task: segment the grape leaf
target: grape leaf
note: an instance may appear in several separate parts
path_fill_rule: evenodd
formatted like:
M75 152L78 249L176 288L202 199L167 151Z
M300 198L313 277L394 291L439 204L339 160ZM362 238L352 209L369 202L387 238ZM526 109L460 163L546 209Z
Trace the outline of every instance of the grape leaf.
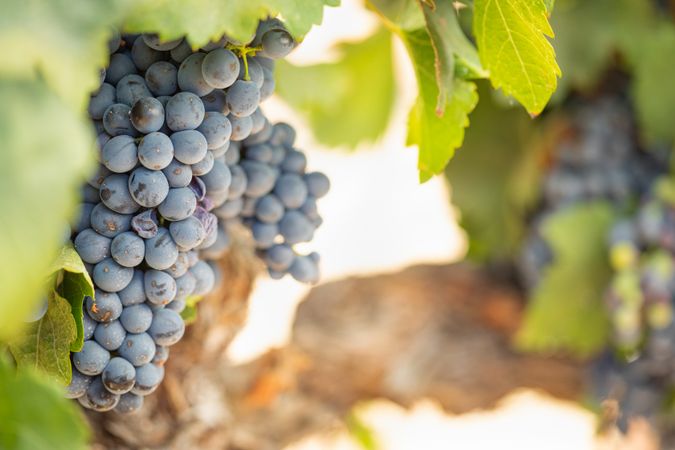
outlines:
M0 357L0 420L0 448L18 450L87 450L89 431L75 403L63 397L63 393L59 389L30 370L16 370Z
M532 114L540 113L556 89L557 77L561 75L560 69L556 63L554 49L545 36L553 37L553 31L548 23L546 7L543 0L475 0L474 5L474 15L473 26L482 65L490 72L490 78L494 87L503 89L506 94L515 98Z
M0 336L0 341L7 340L23 325L23 321L35 307L47 288L50 265L62 243L63 235L74 210L80 186L93 161L91 149L93 139L89 126L39 80L19 80L0 77L0 134L3 138L3 148L0 154L0 208L2 215L0 222Z
M30 78L39 72L51 89L77 110L85 110L90 93L97 88L99 83L99 69L105 65L108 59L107 40L111 33L111 26L120 20L128 0L100 0L96 1L82 0L3 0L0 16L0 45L3 49L3 63L0 67L0 74Z
M324 6L337 6L340 0L142 0L135 2L130 10L125 23L125 29L132 32L156 32L165 39L173 39L186 35L192 45L198 47L213 39L217 39L224 33L233 38L246 43L253 37L259 20L271 16L281 15L288 29L296 38L300 38L308 32L312 25L321 23Z
M336 62L306 66L295 66L282 60L278 62L276 68L277 92L282 98L296 109L306 115L317 139L323 143L332 146L343 145L353 147L364 141L373 141L383 133L389 121L394 99L394 85L392 61L391 36L386 30L381 29L368 38L357 43L341 43L337 49L340 55Z
M77 333L76 339L71 342L70 351L77 352L81 350L84 342L83 310L82 305L85 296L94 297L94 285L81 259L72 246L69 245L62 248L59 256L56 261L52 266L53 271L62 271L62 280L58 289L59 294L71 304L71 311L75 322Z
M403 38L414 65L419 92L418 97L409 115L407 145L418 145L418 168L421 182L425 182L434 175L442 172L444 168L462 142L465 128L469 125L468 115L476 105L478 100L475 83L458 79L454 80L443 116L438 116L436 107L438 96L438 88L434 71L434 50L426 30L420 30L403 32Z
M196 321L198 312L197 309L197 303L203 300L204 296L199 296L191 295L186 300L186 305L184 309L181 313L181 316L186 324L188 325Z
M607 259L606 235L615 215L610 206L602 201L582 204L562 210L549 217L543 225L543 236L551 247L554 255L554 262L544 270L542 278L535 290L527 309L523 324L516 337L516 345L522 349L532 351L564 351L582 357L591 355L604 347L609 334L609 325L602 296L612 274Z
M27 367L41 371L61 384L66 385L71 382L72 370L70 360L70 345L77 337L77 331L69 302L53 291L49 296L48 309L42 319L31 323L10 343L10 350L16 361L19 368Z

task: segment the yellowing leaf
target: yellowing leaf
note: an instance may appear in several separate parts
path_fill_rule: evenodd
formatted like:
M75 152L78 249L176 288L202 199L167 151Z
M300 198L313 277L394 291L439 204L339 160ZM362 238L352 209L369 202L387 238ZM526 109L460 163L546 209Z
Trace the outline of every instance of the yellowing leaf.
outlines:
M503 89L506 94L515 98L533 115L541 112L557 87L557 77L562 74L555 60L555 53L546 36L553 37L553 32L548 22L546 6L543 0L475 0L474 5L474 16L473 25L482 64L490 73L490 78L494 87Z

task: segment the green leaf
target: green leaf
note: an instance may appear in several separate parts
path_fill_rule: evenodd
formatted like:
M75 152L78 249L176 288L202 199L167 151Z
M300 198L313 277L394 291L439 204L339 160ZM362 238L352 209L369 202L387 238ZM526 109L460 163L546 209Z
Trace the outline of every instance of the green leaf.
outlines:
M48 309L43 318L35 322L30 323L16 339L10 342L10 350L16 361L19 368L29 368L39 370L61 384L66 385L71 382L72 370L70 360L70 346L77 336L77 331L71 311L70 304L57 293L53 292L49 297Z
M548 22L546 7L543 0L475 0L474 5L474 16L473 25L482 64L490 73L490 78L494 87L503 89L506 94L515 98L533 115L541 112L557 87L557 77L562 74L555 60L554 49L545 36L553 37L553 32Z
M607 258L606 235L615 215L610 205L603 202L581 204L561 211L549 217L543 225L542 234L553 251L554 262L544 270L542 278L534 292L527 309L523 324L516 337L516 345L522 349L532 351L563 351L582 357L589 356L603 348L608 338L609 328L603 296L611 276L611 272Z
M529 144L535 123L519 108L503 107L494 99L487 82L478 82L478 90L481 101L471 115L471 126L467 129L463 144L445 171L451 187L451 201L458 208L460 225L467 233L469 245L468 258L478 261L494 261L511 257L519 245L523 229L524 210L532 203L537 192L531 186L537 186L536 153Z
M181 316L186 324L188 325L194 322L197 318L198 311L197 310L197 303L203 300L204 296L191 295L186 300L186 305L185 309L181 312Z
M192 45L198 47L213 39L217 39L224 33L231 37L244 42L248 41L253 37L259 20L280 14L290 32L297 38L304 36L310 29L312 25L322 23L324 6L337 6L340 0L142 0L134 3L128 14L125 28L132 32L144 32L151 31L159 33L164 39L172 39L186 35Z
M16 450L86 450L89 432L85 422L75 403L63 397L62 391L30 370L20 370L16 372L7 362L0 358L0 418L0 448Z
M71 342L70 351L77 352L81 350L84 342L83 307L84 296L94 297L94 286L83 262L73 247L69 245L62 248L59 256L56 261L52 266L54 271L63 271L61 284L58 288L59 294L71 304L71 311L75 322L77 333L76 339Z
M50 265L62 243L63 235L77 202L79 188L93 161L91 149L93 142L90 126L73 112L40 81L17 80L0 77L0 135L3 141L3 148L0 155L0 209L2 216L0 223L0 327L0 341L7 340L18 331L47 288Z
M448 162L452 157L456 148L461 145L464 135L464 130L469 124L468 115L476 105L478 100L475 83L458 79L454 80L443 116L438 116L436 106L439 94L434 69L434 51L429 35L425 29L403 33L403 38L414 65L419 92L418 98L409 115L407 145L418 145L418 166L421 182L425 182L434 175L441 173Z
M350 436L365 450L377 450L379 447L375 432L366 424L360 418L357 411L359 407L357 405L347 416L345 422Z
M54 92L76 109L84 111L91 92L97 88L99 83L99 69L105 65L108 59L107 40L111 33L111 26L120 19L128 0L3 0L0 16L0 45L3 49L3 62L0 66L0 75L9 75L30 78L39 73Z
M343 145L353 147L364 141L373 141L383 133L389 121L394 99L394 85L392 61L391 36L386 30L381 29L365 40L355 43L343 43L338 46L339 57L337 62L300 67L279 60L276 67L277 93L288 103L306 116L317 139L326 145L333 146Z

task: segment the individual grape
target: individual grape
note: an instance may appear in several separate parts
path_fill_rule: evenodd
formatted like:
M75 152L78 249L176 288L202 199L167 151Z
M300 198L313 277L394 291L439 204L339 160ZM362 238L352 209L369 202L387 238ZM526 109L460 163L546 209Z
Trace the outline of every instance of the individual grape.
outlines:
M114 321L103 323L99 323L96 327L94 334L95 341L104 348L109 351L117 350L126 336L126 331L118 320L112 320Z
M233 166L237 164L240 160L241 155L240 152L240 147L238 142L231 142L225 154L225 163L229 166Z
M93 280L97 286L108 292L117 292L125 288L130 282L133 275L133 269L122 266L118 264L111 258L107 258L95 265L93 272Z
M162 170L171 188L187 187L191 182L193 174L190 166L175 159L173 159L166 168Z
M144 78L136 74L131 74L123 77L116 85L116 98L118 103L125 104L130 107L131 107L140 99L153 96L147 87Z
M119 396L110 392L104 387L100 377L96 377L91 383L84 395L78 398L78 402L83 406L89 409L101 412L112 410L116 406L119 401Z
M213 154L211 151L207 151L207 152L203 159L196 163L191 166L191 169L194 176L201 176L205 175L211 171L214 165L215 159Z
M113 357L104 370L101 376L101 380L105 388L111 393L120 395L131 391L134 385L136 376L136 370L134 366L125 359L120 357Z
M187 41L188 40L183 40L179 45L172 49L170 51L171 58L178 63L183 62L186 58L192 54L192 49Z
M168 269L165 271L169 274L175 279L185 274L189 268L187 257L185 251L181 251L175 263Z
M95 188L89 185L90 184L85 184L81 189L81 199L83 203L81 207L85 204L91 204L93 209L96 203L100 202L99 188Z
M260 88L260 102L264 101L272 96L275 90L276 84L275 79L273 73L267 70L268 69L263 69L264 79L261 87Z
M279 122L272 127L271 132L267 139L269 139L270 144L274 146L281 145L289 148L293 147L296 137L296 133L294 128L288 124L283 122Z
M138 161L137 154L137 146L133 137L123 134L111 138L103 147L101 153L101 163L112 172L119 173L125 173L133 169L136 165Z
M228 193L228 199L232 200L241 197L245 193L247 184L247 180L245 171L239 166L238 165L230 167L231 177L231 181Z
M153 316L152 310L145 304L141 303L141 304L132 305L124 308L120 317L119 321L123 327L127 332L136 334L145 332L149 329Z
M151 48L147 45L143 39L135 39L131 51L131 57L136 67L141 71L145 71L153 64L161 60L165 59L166 55L165 53Z
M130 119L130 108L128 105L121 103L117 103L109 106L105 111L103 117L103 125L105 130L109 135L114 136L122 135L123 134L133 136L137 135L137 132L133 126Z
M183 300L192 295L196 287L196 283L197 281L194 275L188 270L183 276L176 278L177 291L175 296L174 301L179 300Z
M295 209L301 207L306 200L308 193L307 187L303 179L299 176L295 174L283 174L278 179L274 188L274 192L286 208L291 209Z
M117 404L114 409L115 412L122 414L132 414L138 411L142 407L143 403L143 397L130 392L128 392L120 396L119 400Z
M131 226L131 216L126 214L120 214L110 210L104 205L100 203L93 208L90 220L92 228L98 233L106 237L111 238L122 232L129 230Z
M286 212L279 223L279 231L287 243L294 244L311 240L314 232L314 227L310 221L301 213L294 210Z
M192 130L197 128L203 121L205 113L204 105L199 97L193 93L189 92L179 92L168 101L165 109L166 115L166 123L172 131Z
M132 228L141 238L148 239L156 236L158 229L158 219L156 211L154 209L150 209L136 215L132 218L131 225Z
M180 221L172 222L169 226L171 236L177 245L186 249L192 249L198 246L205 239L205 230L200 220L193 216L191 216Z
M249 116L251 119L251 130L249 134L253 134L257 133L261 131L265 125L266 119L261 109L259 107Z
M177 68L169 62L165 61L158 61L149 67L145 74L145 78L146 84L152 93L157 96L170 96L174 94L178 88L177 81Z
M72 357L73 363L75 367L81 374L85 375L94 376L99 374L104 370L110 359L110 353L94 341L91 340L85 341L81 351L77 352L73 352Z
M285 244L276 244L266 250L264 258L267 265L272 270L280 272L286 272L291 266L295 258L295 254L291 247Z
M274 223L266 223L255 221L251 227L251 229L257 248L265 249L271 247L274 243L276 237L279 233L279 227Z
M276 195L272 194L268 194L263 197L256 203L255 212L257 219L261 221L261 222L273 224L279 222L283 216L285 211L284 205Z
M142 138L138 146L138 158L142 165L151 170L161 170L167 167L173 159L174 155L174 150L172 141L166 134L159 132L151 132Z
M222 258L225 254L228 249L230 244L230 240L227 231L220 226L217 231L217 236L215 242L208 247L202 250L201 254L204 259L217 260Z
M171 346L181 339L185 330L185 323L179 314L169 309L163 309L155 312L151 326L148 333L153 338L157 345L166 346Z
M311 172L304 175L304 179L307 186L308 191L311 196L315 198L321 198L325 196L330 189L330 182L327 176L322 173L318 172Z
M92 339L95 331L95 329L98 323L85 311L83 317L84 341Z
M224 35L223 34L217 41L213 41L213 40L208 43L200 48L200 49L204 51L209 52L218 48L225 47L228 43L232 43L237 45L234 40L230 40Z
M289 150L281 164L281 169L286 172L290 172L300 174L305 173L307 161L306 157L303 153L296 150Z
M119 355L136 367L138 367L148 363L152 360L155 354L155 343L149 334L145 332L144 333L134 334L129 333L118 350Z
M80 397L85 394L86 391L91 383L92 378L79 372L76 368L73 368L71 381L65 389L65 397L69 399L75 399Z
M100 197L103 203L107 207L114 212L122 214L132 214L136 212L140 209L140 205L136 203L129 190L129 176L122 174L112 174L105 179L100 188Z
M231 180L231 173L228 167L220 161L215 161L212 170L199 178L204 182L208 194L212 194L220 192L227 192L230 186Z
M165 115L164 108L161 102L155 98L151 97L145 97L137 99L133 105L130 112L130 117L132 125L140 132L146 134L156 132L160 130L164 123L164 119Z
M218 48L209 52L203 59L201 66L202 75L204 80L212 87L220 89L228 88L236 81L239 74L240 66L239 60L233 52L224 48Z
M245 194L250 197L261 197L269 192L273 189L275 182L275 172L266 164L255 161L244 161L241 165L245 172L248 182Z
M251 116L241 117L230 115L228 118L231 124L232 131L230 139L234 141L239 141L243 140L249 136L253 128L253 124Z
M106 82L112 85L116 85L124 76L137 73L137 70L131 57L125 53L116 53L111 56L110 63L106 71Z
M258 89L262 86L264 78L262 68L255 59L251 59L247 59L248 65L248 80L252 81ZM238 78L245 81L245 66L242 60L240 66L239 74Z
M251 135L243 141L245 145L250 146L266 142L268 142L273 132L272 126L269 121L265 121L262 130L257 133Z
M271 164L274 154L274 149L270 145L262 143L264 144L258 144L247 148L246 153L246 158L250 160L257 161L262 163Z
M179 314L186 308L186 301L181 299L174 299L173 301L168 304L166 308L171 310Z
M149 363L136 368L136 382L133 388L132 392L137 395L142 396L146 396L154 392L161 382L163 378L163 372L158 367L151 363Z
M144 273L139 270L135 270L131 280L125 288L117 293L122 304L125 308L134 305L142 303L145 301L144 281Z
M244 199L240 197L233 199L229 200L219 207L214 210L214 212L220 219L224 220L233 219L237 217L241 212L243 208Z
M156 348L156 352L155 356L151 362L153 364L157 366L162 366L165 364L169 357L170 352L170 348L165 346L159 346L159 344Z
M255 215L255 209L258 199L254 197L246 197L242 206L241 217L248 218L253 218Z
M319 271L317 265L313 259L307 256L302 256L298 255L295 259L289 270L292 277L303 283L316 283L319 278Z
M262 38L262 46L265 56L275 59L281 59L288 55L295 47L295 43L291 35L286 30L274 29L266 32Z
M219 89L217 89L202 97L201 98L205 108L205 112L216 112L221 113L227 115L229 112L226 102L226 95L224 91Z
M167 269L174 264L178 256L178 248L166 228L160 228L155 237L146 240L145 261L152 268L158 270L163 270Z
M171 139L174 149L174 153L176 160L185 164L196 164L206 156L208 144L204 135L200 132L196 130L184 130L172 134Z
M148 169L144 167L139 167L132 172L129 178L128 187L132 197L140 205L147 208L152 208L158 206L167 197L169 190L169 185L167 180L162 172Z
M143 261L145 252L145 244L143 239L133 232L125 232L116 236L112 241L110 250L112 258L119 264L122 266L132 268L137 266Z
M203 134L206 139L208 149L213 149L221 147L227 143L232 133L232 127L227 117L223 114L214 112L210 112L205 115L204 119L197 129L197 130Z
M150 270L145 273L144 285L147 299L152 303L158 305L163 305L169 303L176 296L176 282L168 273L156 270Z
M226 96L227 105L231 114L240 117L248 116L252 114L258 106L260 99L260 90L254 81L237 80L227 91Z
M202 73L202 65L206 55L203 53L194 53L187 57L180 65L177 77L178 85L182 91L192 92L198 96L205 96L215 89L205 79Z
M106 323L118 319L121 314L123 307L118 295L115 293L107 292L96 289L94 298L87 296L85 299L85 307L90 317L98 322Z
M205 261L200 261L191 267L189 273L193 275L196 283L193 294L198 296L205 295L211 291L215 282L215 277L212 269Z
M107 83L102 83L102 84L97 92L91 96L88 107L89 116L93 119L99 120L102 119L105 112L108 107L115 103L116 97L116 92L114 87Z
M92 264L96 264L100 262L110 255L110 251L111 239L99 234L94 230L89 228L84 230L77 235L74 241L74 247L81 259L85 262Z
M161 40L157 34L149 34L147 33L142 35L142 39L147 46L157 51L169 51L175 48L183 42L182 38L167 41Z

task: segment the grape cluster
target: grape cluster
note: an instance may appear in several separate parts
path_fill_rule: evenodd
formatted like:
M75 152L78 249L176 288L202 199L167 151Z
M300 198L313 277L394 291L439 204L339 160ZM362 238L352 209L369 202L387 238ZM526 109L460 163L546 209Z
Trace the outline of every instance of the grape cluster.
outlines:
M215 263L229 246L228 223L239 221L248 225L273 276L288 272L301 281L314 282L318 279L317 256L297 256L291 245L309 240L320 221L315 200L328 192L329 181L322 173L305 173L306 157L292 147L294 131L288 124L270 124L258 105L274 92L274 59L283 58L296 44L277 19L262 21L253 41L244 45L224 37L194 52L185 38L165 43L153 35L116 35L110 42L110 64L102 73L101 87L91 96L88 111L98 133L98 171L83 188L79 218L72 228L73 244L95 284L95 296L84 298L84 345L81 351L71 354L73 375L65 394L90 410L129 413L141 408L144 396L153 392L161 382L170 347L182 338L186 326L180 314L189 298L210 293L220 277ZM267 230L265 245L259 228L274 227L274 235ZM275 160L261 156L268 150ZM263 206L276 199L279 205Z

